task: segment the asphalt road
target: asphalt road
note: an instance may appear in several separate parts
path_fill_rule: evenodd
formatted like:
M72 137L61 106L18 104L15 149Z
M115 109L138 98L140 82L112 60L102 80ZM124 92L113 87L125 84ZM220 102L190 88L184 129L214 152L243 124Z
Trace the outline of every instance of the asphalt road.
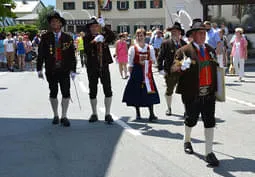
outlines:
M161 104L155 106L155 111L159 119L159 123L147 123L148 109L142 109L143 121L136 121L134 108L128 107L121 102L124 89L127 81L120 78L117 64L113 63L111 67L113 94L112 113L116 123L107 126L104 122L104 97L101 85L99 85L98 102L99 122L92 124L87 123L91 112L89 101L86 69L78 68L79 74L75 80L82 107L80 111L73 83L71 88L72 100L68 114L72 124L70 128L51 125L52 114L48 98L48 86L46 80L39 80L35 72L0 72L0 177L135 177L201 177L215 177L219 176L240 177L250 177L255 176L255 154L254 150L255 144L255 83L255 67L247 68L244 83L236 82L237 78L232 76L226 76L226 85L227 101L223 103L217 103L216 108L217 125L215 130L214 151L220 161L220 166L216 168L208 168L204 159L204 142L203 125L201 120L192 132L193 147L196 153L192 155L185 154L183 150L183 139L184 129L182 116L184 111L179 95L175 95L173 101L173 116L169 117L165 116L166 104L164 98L165 86L163 77L155 71L154 75L161 98Z

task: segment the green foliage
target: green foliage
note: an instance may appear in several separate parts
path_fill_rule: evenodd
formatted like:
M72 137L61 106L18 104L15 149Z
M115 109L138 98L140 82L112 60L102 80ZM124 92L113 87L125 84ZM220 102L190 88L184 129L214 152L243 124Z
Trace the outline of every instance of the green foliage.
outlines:
M43 11L39 12L38 16L39 14L38 22L37 20L36 24L40 30L44 30L48 29L48 25L47 18L48 14L49 14L54 11L54 6L47 6L49 7L43 9L41 10Z
M19 32L28 32L30 34L29 37L31 40L38 32L38 27L35 25L23 25L19 24L15 26L8 26L4 28L0 28L0 32L2 31L14 33Z
M15 4L13 0L0 0L0 17L14 17L16 16L13 12L12 13L10 9L12 8L13 9L15 8ZM7 4L11 6L8 6L9 8L6 7L6 3ZM0 19L1 20L3 20L3 18Z

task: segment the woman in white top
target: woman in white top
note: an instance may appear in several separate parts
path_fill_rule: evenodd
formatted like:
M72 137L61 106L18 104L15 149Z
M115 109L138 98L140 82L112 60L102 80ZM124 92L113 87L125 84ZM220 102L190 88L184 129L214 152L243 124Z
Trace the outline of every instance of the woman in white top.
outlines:
M153 47L145 43L145 37L146 33L144 29L138 29L136 32L136 38L137 44L129 48L128 54L129 72L131 73L130 78L128 82L124 92L123 101L129 106L134 106L136 109L136 118L141 119L140 111L140 107L148 107L150 112L149 121L153 122L157 120L157 118L154 113L153 109L153 105L160 103L159 95L153 77L152 68L152 64L156 62L155 53Z

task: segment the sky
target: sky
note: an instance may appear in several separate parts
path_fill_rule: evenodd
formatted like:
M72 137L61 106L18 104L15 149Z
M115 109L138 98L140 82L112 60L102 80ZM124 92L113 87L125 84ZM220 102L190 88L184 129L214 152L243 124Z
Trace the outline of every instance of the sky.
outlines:
M49 5L57 6L56 5L56 0L42 0L42 1L46 7Z

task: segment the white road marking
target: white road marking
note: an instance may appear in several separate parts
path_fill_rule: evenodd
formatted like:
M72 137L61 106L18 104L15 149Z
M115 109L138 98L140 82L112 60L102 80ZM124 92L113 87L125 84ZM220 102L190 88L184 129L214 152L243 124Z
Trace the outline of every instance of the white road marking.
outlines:
M140 133L140 131L134 129L127 124L123 121L119 119L120 118L115 115L111 113L112 117L117 124L119 125L125 130L131 134L135 136L139 136L143 134ZM105 113L105 109L102 107L99 108L100 112Z
M235 102L239 104L240 104L254 108L255 108L255 104L247 102L248 101L244 101L234 98L230 97L226 97L228 101L229 100Z
M2 72L1 71L0 76L3 76L7 74L7 72Z

